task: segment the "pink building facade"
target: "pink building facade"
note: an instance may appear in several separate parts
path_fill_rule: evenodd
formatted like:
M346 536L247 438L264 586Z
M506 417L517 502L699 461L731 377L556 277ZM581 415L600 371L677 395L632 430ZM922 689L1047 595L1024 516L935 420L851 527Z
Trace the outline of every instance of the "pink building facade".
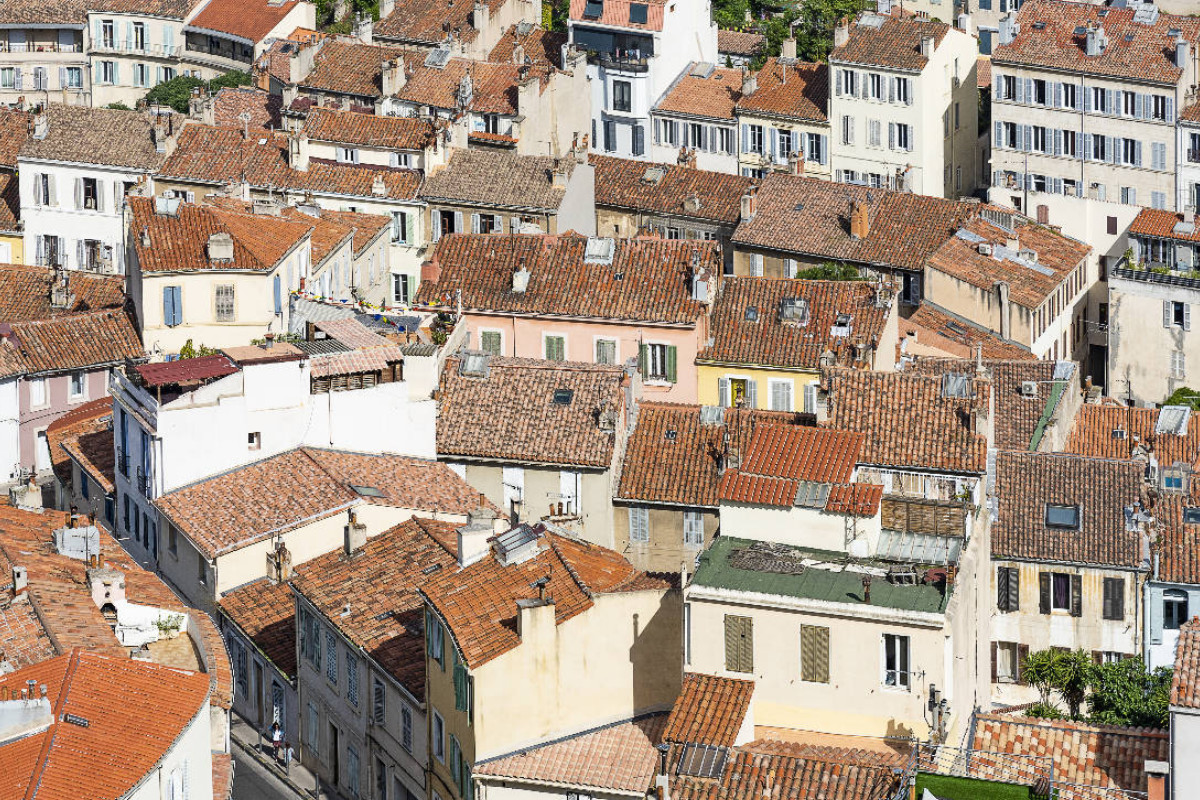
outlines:
M108 366L99 368L84 369L35 377L23 376L17 381L19 436L19 468L44 473L51 469L50 452L45 436L45 429L62 415L91 400L108 396Z

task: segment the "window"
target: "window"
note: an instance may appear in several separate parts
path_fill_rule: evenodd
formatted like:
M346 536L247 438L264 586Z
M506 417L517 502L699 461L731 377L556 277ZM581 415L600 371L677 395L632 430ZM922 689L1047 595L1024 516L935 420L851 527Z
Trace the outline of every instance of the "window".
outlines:
M375 797L379 800L387 800L387 769L385 763L379 758L374 758L375 784Z
M46 379L42 378L36 378L28 380L29 390L29 401L31 407L39 407L46 404Z
M961 127L961 110L960 105L957 101L954 106L954 129L958 131Z
M444 656L444 632L439 620L431 612L427 611L426 616L427 645L430 658L438 663L441 668L445 669Z
M317 708L314 703L309 702L307 706L307 723L305 740L310 749L316 749L318 745L319 731L319 717Z
M664 344L652 343L641 345L641 370L644 380L675 383L677 375L676 370L676 347Z
M178 554L178 531L174 525L168 525L168 549L171 554L176 555Z
M1062 154L1071 157L1077 157L1078 150L1077 147L1077 131L1064 129L1062 132Z
M632 127L632 153L636 156L645 154L645 131L642 125L635 123Z
M1102 610L1103 618L1107 620L1123 620L1125 616L1124 608L1125 594L1125 579L1118 577L1112 577L1103 579L1103 597Z
M631 542L641 543L645 543L649 541L648 521L648 509L641 507L629 507L629 538Z
M98 73L98 82L102 84L114 84L116 81L116 67L115 62L111 61L97 61Z
M1062 99L1064 107L1072 109L1078 109L1077 85L1073 83L1062 83Z
M687 126L689 134L689 146L697 150L701 150L705 149L705 126L697 123L692 123Z
M1000 146L1015 149L1019 148L1018 135L1018 129L1016 123L1009 122L1001 123L1000 130Z
M896 78L895 92L897 102L904 104L911 104L910 80L907 78Z
M86 389L85 374L83 371L73 371L69 377L69 396L73 399L80 399L84 397Z
M1016 76L1006 75L1000 77L999 87L999 91L997 99L1015 100L1016 94Z
M1188 619L1188 596L1185 591L1177 589L1166 589L1163 595L1163 628L1169 630L1178 630Z
M483 132L496 135L500 134L500 119L498 114L491 113L482 115L482 124Z
M1184 379L1186 376L1185 353L1177 350L1170 353L1170 377L1176 379Z
M346 692L347 700L354 706L358 706L358 660L347 652L346 665L346 679L347 687Z
M565 337L561 336L544 335L544 359L554 361L565 361Z
M411 299L410 292L410 282L408 274L393 274L393 302L402 305L408 305Z
M597 339L595 342L595 364L615 365L617 362L617 341L613 339Z
M1080 576L1064 573L1040 572L1039 577L1039 613L1049 614L1055 611L1067 611L1073 616L1081 616L1082 585Z
M697 511L685 511L683 513L683 541L686 546L692 546L701 547L704 543L704 531L703 516L701 512Z
M434 754L438 761L445 763L446 759L445 744L445 732L444 721L439 712L435 709L433 713L432 733L433 747Z
M773 379L768 380L770 410L790 412L794 411L794 402L793 381L789 379Z
M1152 119L1166 121L1168 116L1167 109L1167 97L1162 95L1152 95L1151 113Z
M635 2L630 4L629 13L629 22L635 24L646 24L648 20L648 4Z
M858 75L854 70L842 69L839 72L838 82L839 94L845 94L851 96L856 96L859 94L858 87Z
M1045 508L1045 526L1054 528L1079 529L1079 506L1075 505L1047 504Z
M994 644L995 650L995 670L994 681L1004 683L1013 683L1019 681L1020 668L1019 663L1019 645L1015 642L998 642Z
M501 331L491 330L482 330L480 333L480 349L489 354L498 356L503 354L502 339L502 335Z
M64 69L64 88L73 89L78 89L82 88L82 69L78 67L68 67Z
M335 152L336 161L343 163L359 163L359 151L355 148L336 147Z
M413 720L411 708L407 704L403 704L401 710L401 743L405 750L411 753L413 745L412 739L413 735Z
M895 126L895 145L894 149L904 151L911 151L913 148L912 133L912 129L910 125L898 122Z
M14 67L4 67L0 69L0 89L14 89L16 84L16 72Z
M997 609L1002 612L1018 611L1020 592L1019 569L1014 567L997 567Z
M358 797L360 790L360 772L359 757L357 751L352 745L347 745L347 782L348 788L352 797Z
M725 154L733 154L733 130L729 128L717 128L718 142L718 151Z
M875 100L879 100L883 99L883 84L884 80L882 75L875 73L871 73L868 80L869 97Z
M1190 328L1190 309L1187 303L1179 301L1164 301L1164 327L1177 327L1185 329Z
M1032 131L1032 148L1034 152L1044 153L1048 153L1047 142L1047 129L1043 126L1033 126Z
M669 120L661 120L661 133L663 143L674 146L679 144L678 139L678 125L675 121Z
M203 556L197 553L197 580L200 585L207 586L208 583L207 568L206 562ZM136 512L133 516L136 528L138 517ZM128 502L128 495L125 500Z
M261 450L261 432L249 432L247 438L249 450Z
M881 121L874 119L868 119L868 145L872 147L881 147Z
M101 20L101 46L105 48L113 48L115 45L115 24L113 20Z
M326 631L325 636L326 664L326 678L336 686L339 672L338 665L338 650L335 634L331 631Z
M392 214L392 241L396 243L409 244L409 232L408 215L400 211L394 211Z
M843 144L853 144L854 140L854 120L852 116L847 115L843 115L841 121L841 135Z
M138 87L147 88L151 86L150 71L149 65L138 63L133 65L133 86Z
M749 141L747 147L748 151L752 153L761 154L765 152L764 140L765 140L763 127L759 125L749 125L747 128Z
M1123 164L1130 165L1140 166L1141 161L1140 154L1141 145L1137 140L1129 138L1125 138L1121 140L1121 159Z
M228 284L219 284L214 287L214 293L215 313L217 321L233 321L235 317L235 289L234 285Z
M1107 104L1107 93L1104 88L1096 87L1092 87L1092 107L1095 112L1100 113L1107 113L1108 109Z
M829 641L830 631L829 627L806 625L801 624L800 629L800 679L806 682L829 683Z
M1126 91L1121 93L1122 99L1122 111L1123 115L1132 117L1137 115L1137 104L1136 100L1137 96L1135 92L1130 92Z
M806 133L807 144L805 151L807 161L818 163L824 163L826 159L824 147L825 137L822 135L814 133Z
M910 667L909 636L890 634L884 634L882 638L883 648L883 685L908 690L910 686Z
M725 666L727 671L746 673L753 673L753 621L751 617L732 615L726 614L724 618L725 652Z
M372 678L372 721L376 724L381 725L385 723L386 717L386 694L384 684L377 678Z
M612 85L613 87L613 104L612 108L616 111L627 112L631 112L631 83L628 81L618 80L614 80Z

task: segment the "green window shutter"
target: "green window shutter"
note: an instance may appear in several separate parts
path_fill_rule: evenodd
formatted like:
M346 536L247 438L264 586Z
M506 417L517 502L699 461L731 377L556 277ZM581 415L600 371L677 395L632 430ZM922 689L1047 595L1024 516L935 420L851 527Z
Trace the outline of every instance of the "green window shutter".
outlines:
M677 350L676 346L669 346L666 348L667 358L667 377L669 382L674 383L677 381Z
M1049 572L1039 572L1039 612L1042 614L1049 614L1051 601L1051 576Z
M643 344L639 346L639 356L638 365L639 371L645 380L648 363L648 346Z
M829 627L801 625L800 635L801 643L801 680L809 682L829 683Z
M467 673L465 667L461 662L457 655L457 651L455 651L453 676L455 697L455 708L459 711L467 711Z
M743 616L725 615L725 624L726 670L740 672L753 672L753 635L752 618Z
M427 608L425 611L425 636L426 652L432 656L432 628L433 622L432 615Z

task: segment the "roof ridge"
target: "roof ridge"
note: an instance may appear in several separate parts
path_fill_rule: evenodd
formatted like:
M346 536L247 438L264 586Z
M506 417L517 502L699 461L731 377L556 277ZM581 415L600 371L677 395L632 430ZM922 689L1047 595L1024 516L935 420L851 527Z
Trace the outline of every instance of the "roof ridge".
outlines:
M567 571L570 576L588 598L590 600L594 600L594 592L582 579L574 568L565 557L555 540L558 535L546 530L547 542L557 558Z
M35 797L40 786L42 777L47 765L49 753L55 742L58 730L56 723L59 717L64 711L72 682L82 652L81 648L77 647L72 649L68 659L68 665L61 682L54 709L54 719L52 723L50 733L41 749L37 763L37 780L31 780L25 795L25 800L31 800Z

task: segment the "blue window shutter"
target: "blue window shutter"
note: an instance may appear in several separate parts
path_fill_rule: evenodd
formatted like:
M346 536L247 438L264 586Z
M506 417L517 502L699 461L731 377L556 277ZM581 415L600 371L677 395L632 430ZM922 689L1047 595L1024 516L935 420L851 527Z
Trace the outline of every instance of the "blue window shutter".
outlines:
M994 136L993 147L999 147L1003 145L1002 123L997 120L994 124Z
M181 287L176 285L173 289L173 301L174 317L176 321L176 324L182 324L183 320L182 314L181 295Z
M174 318L174 310L173 291L174 287L168 286L163 287L163 314L164 324L169 327L173 327L176 324Z
M281 275L275 274L273 281L273 289L275 313L277 315L282 315L282 309Z
M828 164L828 137L822 134L819 138L820 140L820 162L823 166Z
M749 125L744 123L741 127L742 151L747 153L749 150Z
M1174 98L1168 96L1166 99L1166 122L1175 122L1174 113Z

